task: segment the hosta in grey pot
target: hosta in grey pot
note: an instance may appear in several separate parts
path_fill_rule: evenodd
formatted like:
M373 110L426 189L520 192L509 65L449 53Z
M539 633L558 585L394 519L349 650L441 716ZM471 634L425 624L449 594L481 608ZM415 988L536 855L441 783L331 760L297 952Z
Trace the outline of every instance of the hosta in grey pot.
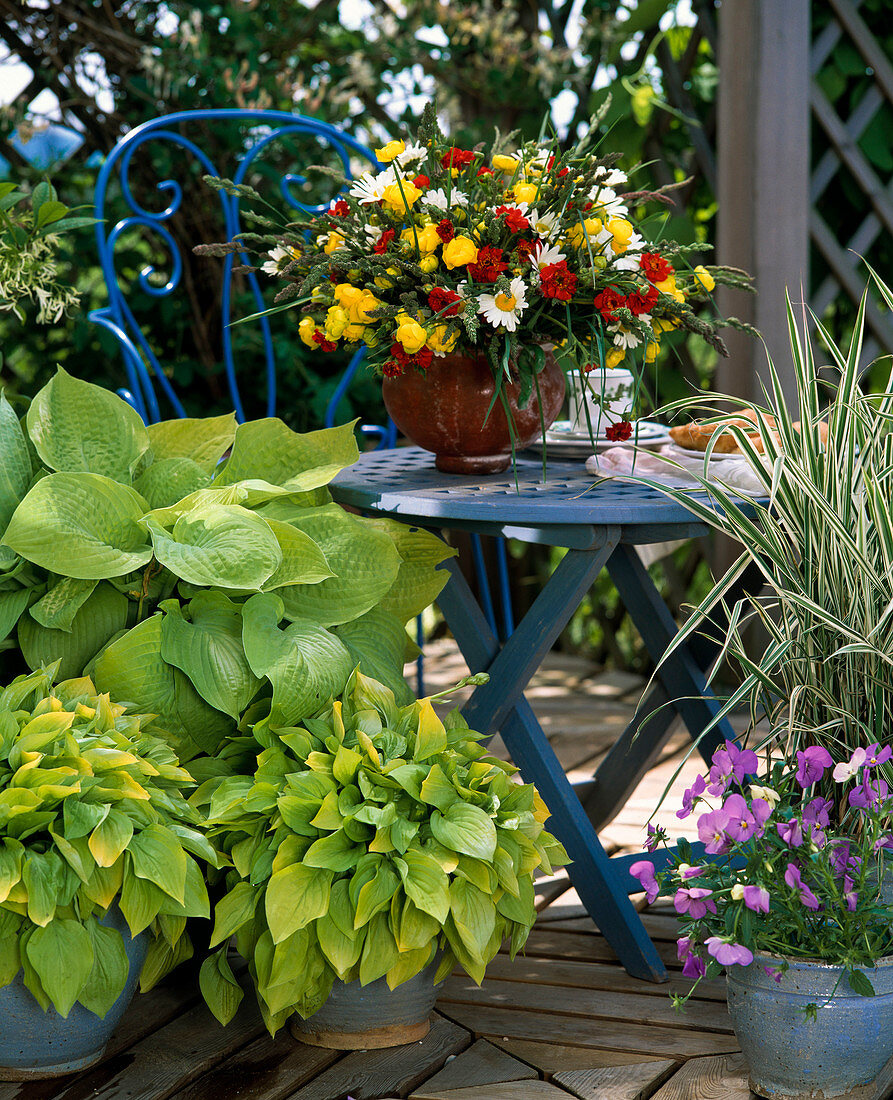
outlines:
M750 1086L757 1095L784 1100L831 1100L836 1097L868 1097L867 1088L893 1053L893 956L879 960L876 969L864 969L877 994L870 998L854 993L842 968L808 960L789 960L789 968L777 982L764 968L779 969L783 961L775 956L756 956L750 967L731 966L727 979L728 1003L734 1029L750 1068ZM803 1011L810 1004L818 1005L815 1019L808 1017Z
M64 1019L51 1005L45 1013L23 983L21 973L8 985L0 989L0 1080L27 1080L59 1076L83 1070L100 1059L113 1032L118 1025L134 994L149 945L149 933L142 933L134 939L116 906L101 922L121 932L130 967L127 985L103 1019L76 1002Z
M440 962L440 954L419 974L391 990L383 977L364 986L358 981L346 983L336 980L328 1000L315 1014L305 1019L295 1016L290 1020L290 1029L295 1037L308 1044L335 1049L369 1049L402 1045L420 1040L429 1032L431 1015L439 989L433 982Z

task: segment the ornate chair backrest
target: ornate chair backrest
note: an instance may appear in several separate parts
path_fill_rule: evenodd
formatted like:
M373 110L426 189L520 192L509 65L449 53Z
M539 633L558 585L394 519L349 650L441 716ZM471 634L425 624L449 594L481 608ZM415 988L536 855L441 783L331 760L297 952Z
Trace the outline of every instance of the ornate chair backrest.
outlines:
M165 359L164 342L173 327L165 323L168 301L178 294L202 302L201 286L191 285L195 262L184 264L184 253L195 244L229 240L244 230L239 197L212 190L201 178L209 174L256 187L285 213L292 211L315 214L326 209L337 187L325 174L306 175L308 166L324 163L350 174L352 161L365 169L377 163L371 151L334 126L303 116L279 111L229 108L177 112L151 120L130 131L107 157L98 176L95 199L96 238L110 305L90 313L90 319L118 338L128 384L119 391L147 422L187 414L174 382L175 364ZM242 295L234 295L232 267L248 260L243 254L202 261L223 269L214 273L220 299L208 307L206 316L219 312L219 350L232 407L240 421L251 415L275 416L277 403L276 342L269 315L233 328L234 320L269 308L270 297L254 274L244 276ZM363 355L357 353L328 404L327 419L329 423ZM167 157L178 178L146 179ZM113 225L104 221L111 206L128 209ZM393 445L393 429L367 429L382 434L381 441ZM258 409L254 400L260 390L266 397ZM135 306L140 295L144 296L138 313Z

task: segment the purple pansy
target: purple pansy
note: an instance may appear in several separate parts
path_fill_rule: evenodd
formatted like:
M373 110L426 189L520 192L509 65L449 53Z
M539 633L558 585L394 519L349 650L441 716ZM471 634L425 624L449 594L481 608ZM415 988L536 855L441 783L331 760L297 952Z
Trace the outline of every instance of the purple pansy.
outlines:
M741 965L746 966L753 962L753 953L745 946L729 941L718 936L706 938L705 943L709 954L722 966Z
M706 972L706 965L703 959L694 954L690 954L686 959L682 969L683 976L692 979L698 979L704 977Z
M798 867L792 863L788 863L784 878L785 883L790 887L798 892L802 904L806 907L812 910L817 910L821 907L818 899L809 888L802 882L801 873Z
M743 783L746 776L755 773L758 767L758 758L754 750L742 749L733 742L727 740L723 747L717 749L714 753L709 774L711 782L709 789L711 794L717 796L723 794L731 782Z
M849 793L848 800L850 807L879 810L888 796L888 785L883 779L877 778L874 782L870 782L866 773L862 783Z
M674 897L674 907L679 915L687 914L691 919L700 919L709 911L714 914L716 913L716 906L712 899L712 890L707 888L691 887L679 887Z
M808 802L803 809L801 815L803 824L807 826L827 827L830 822L829 813L833 806L833 800L816 797Z
M863 748L859 747L853 753L849 761L838 763L834 768L832 774L833 779L837 782L845 782L857 774L866 762L867 756L867 751Z
M698 837L705 845L705 851L709 854L719 854L728 850L729 841L725 831L729 823L729 819L723 808L702 814L698 821Z
M867 747L865 763L867 767L875 767L890 760L893 755L893 749L888 744L882 748L878 742Z
M743 895L743 899L746 906L752 911L767 913L769 912L770 898L769 891L762 887L753 885L744 886Z
M698 775L695 780L691 788L687 789L684 793L682 803L682 808L676 812L676 816L681 819L688 817L693 811L696 800L700 798L706 789L706 781L702 775Z
M805 789L809 787L822 778L827 768L833 765L833 759L828 750L820 746L811 746L804 750L798 750L796 754L797 760L797 766L796 779L800 786Z
M778 834L784 842L786 844L791 847L800 847L803 843L803 836L800 821L796 818L792 818L785 822L780 822L776 823L776 827Z
M650 861L638 861L629 866L629 874L638 880L645 892L647 903L653 903L659 895L660 887L655 877L654 866Z
M723 812L727 814L729 821L725 831L729 837L738 842L745 842L755 835L762 835L765 823L771 813L771 809L768 803L763 799L755 798L749 808L742 795L736 793L729 796L722 805Z
M703 866L699 866L681 865L677 870L681 880L686 881L690 879L698 877L706 872L707 868Z
M661 843L665 843L667 839L666 830L661 826L656 827L648 823L646 831L646 837L645 850L652 852L656 850Z
M769 966L763 966L762 968L767 975L777 983L780 983L782 978L782 971L777 968Z
M858 899L858 894L854 889L854 883L849 875L844 875L843 880L844 900L849 911L855 911Z

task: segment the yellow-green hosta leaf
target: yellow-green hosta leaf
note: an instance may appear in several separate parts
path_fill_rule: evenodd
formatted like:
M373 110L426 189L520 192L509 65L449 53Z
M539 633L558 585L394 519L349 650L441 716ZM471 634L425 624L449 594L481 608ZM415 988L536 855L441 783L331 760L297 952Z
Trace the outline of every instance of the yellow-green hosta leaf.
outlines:
M536 917L535 896L532 878L528 875L518 880L518 892L516 897L507 891L503 893L496 905L498 912L503 916L522 925L532 925Z
M59 367L55 376L33 399L27 415L28 432L41 459L50 469L60 472L88 472L101 475L129 485L140 458L149 446L148 432L138 413L111 391L71 376Z
M237 720L256 693L262 681L251 671L243 648L241 606L234 603L221 591L198 592L185 609L172 601L164 606L161 635L161 653L164 660L182 670L190 679L201 697L212 706Z
M152 882L182 905L185 901L187 857L178 841L167 828L159 824L153 824L134 835L128 847L134 872L138 877Z
M126 814L113 809L93 829L88 842L89 849L99 867L108 868L115 864L119 857L127 848L133 836L133 824Z
M20 588L0 593L0 641L5 640L16 625L28 606L32 591L28 588Z
M214 913L215 923L209 946L213 948L227 940L254 916L258 900L258 889L247 882L241 881L216 903Z
M388 970L386 975L388 987L393 990L418 974L433 960L434 946L430 945L413 950L402 952L393 966Z
M404 902L398 920L392 923L395 927L395 937L401 952L427 948L438 937L442 924L433 916L418 907L408 896ZM447 896L447 912L450 900Z
M34 968L47 995L60 1015L66 1018L87 981L94 965L93 945L89 933L78 920L58 918L45 927L38 928L29 939L25 948L29 961Z
M208 487L211 480L210 474L199 465L188 458L172 457L154 461L136 480L133 487L145 498L150 508L155 509L165 508L175 504L188 495Z
M21 879L22 863L25 850L23 845L19 841L9 837L4 837L0 843L0 904L6 900L10 891Z
M320 508L307 509L292 521L295 526L307 534L320 548L334 576L312 585L293 585L276 592L283 600L286 617L293 620L305 618L324 626L343 624L358 618L377 605L393 585L400 563L400 557L391 539L364 520L351 515L336 505L328 505Z
M447 746L447 735L443 724L436 713L429 699L420 700L418 716L418 722L415 747L412 758L417 761L425 760L444 751Z
M129 872L124 875L120 893L119 905L133 936L137 935L149 926L169 899L161 889L153 883Z
M138 520L147 511L144 499L131 488L102 475L89 473L55 473L43 478L36 483L13 514L3 539L4 543L25 559L54 573L86 580L123 576L143 567L152 558L152 549Z
M487 963L486 951L494 931L496 918L496 908L491 897L463 878L454 878L450 885L451 912L456 929L466 950L475 958Z
M28 443L16 413L5 397L0 392L0 532L4 531L12 515L27 492L33 476L32 458Z
M61 857L51 849L46 852L30 852L24 860L22 867L22 882L27 893L28 918L33 923L42 927L47 925L53 920L61 887L64 879L64 871Z
M58 833L50 825L49 832L58 851L83 883L88 882L96 866L95 860L90 852L86 838L82 837L71 841Z
M106 582L102 582L89 595L75 614L68 630L49 628L34 621L32 607L18 622L18 640L22 653L30 668L38 668L53 660L60 660L58 675L64 678L78 677L104 644L126 626L130 603L125 595Z
M410 847L403 856L402 863L397 862L406 895L422 912L428 914L441 924L446 920L450 906L448 875L434 857Z
M371 920L374 916L390 906L393 895L399 885L398 876L390 866L385 864L380 869L374 878L363 884L358 893L354 923L355 930L360 929Z
M297 491L307 491L327 484L341 470L355 463L359 455L352 424L301 434L295 433L279 419L267 418L238 425L231 455L215 479L215 484L228 485L245 480L261 480Z
M334 872L343 872L354 866L365 851L364 846L353 843L342 829L336 831L313 842L303 857L305 865L312 868L328 869Z
M456 803L448 808L444 814L434 810L431 817L431 828L434 838L446 847L460 854L468 855L488 862L492 861L496 846L496 830L493 820L479 807L465 803Z
M366 520L370 525L391 538L401 559L398 573L391 587L381 601L380 608L391 613L404 624L434 602L449 578L448 570L435 568L442 562L455 555L457 551L428 531L386 518Z
M235 505L208 505L185 513L177 519L170 534L150 516L144 521L152 538L156 559L179 578L195 585L240 589L258 590L281 565L282 555L278 541L267 523L249 510Z
M222 1025L226 1026L235 1015L244 994L232 971L226 958L225 948L207 957L202 964L199 977L200 988L205 1001L212 1013Z
M89 881L81 889L81 893L103 909L107 909L115 899L120 891L123 880L124 858L122 857L113 866L106 868L97 865Z
M457 801L458 796L455 788L446 777L439 764L434 764L422 784L420 790L420 795L423 801L434 806L442 812L446 812L453 803Z
M148 426L149 441L155 461L177 458L189 459L209 474L213 474L221 458L234 441L237 423L233 412L221 416L195 419L181 418L159 422Z
M265 521L273 532L279 544L282 555L282 563L269 579L264 583L264 591L271 591L282 586L298 584L316 584L335 575L330 567L322 550L309 535L290 524L264 516Z
M347 647L359 668L393 694L394 701L406 706L414 697L403 677L407 636L404 625L392 614L378 607L374 607L358 618L333 628L334 632Z
M388 914L380 913L374 917L366 934L360 964L359 981L365 985L383 976L398 962L399 952L396 942L389 926Z
M118 930L107 926L94 918L89 918L84 925L90 937L93 949L93 967L78 997L78 1002L101 1018L105 1016L123 991L128 979L130 967L122 935Z
M63 577L46 592L42 598L30 607L30 615L39 625L52 629L69 632L76 613L97 587L98 580L84 580L67 577Z
M359 960L363 945L363 937L354 931L347 935L335 922L327 912L318 919L316 926L320 949L333 967L341 980L345 980L345 976Z
M298 863L290 866L272 875L267 885L265 899L265 910L269 929L274 943L280 943L327 911L332 873Z

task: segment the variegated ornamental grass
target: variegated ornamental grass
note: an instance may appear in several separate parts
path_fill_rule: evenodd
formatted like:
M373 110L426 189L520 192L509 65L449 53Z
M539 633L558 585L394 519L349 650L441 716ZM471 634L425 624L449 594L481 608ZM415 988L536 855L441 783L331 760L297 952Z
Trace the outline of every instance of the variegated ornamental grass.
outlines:
M721 715L748 702L754 723L764 714L769 718L770 738L790 758L807 744L824 745L836 760L848 760L857 746L888 741L893 723L893 383L877 394L863 393L859 373L866 303L863 297L850 347L839 351L817 317L804 314L802 332L789 300L789 324L797 387L797 408L786 405L778 376L770 359L770 387L760 411L775 419L775 432L764 422L759 429L766 457L759 455L743 429L729 428L765 486L768 503L745 507L729 490L704 482L719 508L711 508L678 491L664 489L712 526L741 542L744 549L738 561L703 600L678 637L676 645L709 624L713 609L728 603L732 586L751 562L759 568L767 585L762 594L741 599L728 607L731 618L723 653L742 669L742 682L724 703ZM759 621L770 638L762 654L750 656L743 635L748 622ZM805 334L808 320L814 325L829 358L819 362ZM893 291L872 272L886 305L893 308Z
M392 988L420 972L441 952L440 979L458 962L477 982L506 938L514 955L522 947L535 918L533 872L566 862L565 850L542 826L549 812L532 786L514 783L515 767L488 755L456 711L442 723L428 698L400 708L388 688L356 671L342 697L299 723L274 728L268 718L253 726L258 752L252 774L207 779L191 800L209 815L209 834L233 862L226 874L227 893L216 906L212 946L222 946L203 963L201 983L207 1001L222 1023L231 1019L242 995L226 961L226 944L233 934L254 979L263 1016L273 1034L291 1013L310 1016L327 998L335 978L367 984L385 975Z
M53 685L52 668L18 678L0 692L0 986L7 986L20 972L25 985L44 1010L51 1004L65 1017L76 1002L103 1017L125 987L129 968L121 933L99 920L116 903L134 936L146 930L153 936L140 981L145 991L193 952L185 930L187 917L208 917L209 904L203 871L195 857L217 867L218 857L201 830L201 819L182 794L194 784L151 719L130 712L97 693L89 678L72 679Z
M0 394L0 646L11 634L30 669L61 659L61 676L78 676L88 668L99 689L158 715L182 761L215 750L236 730L240 716L256 699L265 699L277 723L293 723L342 691L357 662L407 701L411 696L401 676L408 644L404 623L433 601L447 578L436 566L453 552L432 534L390 520L357 518L335 505L326 487L336 473L356 460L358 453L352 425L298 435L276 418L237 425L233 415L146 425L119 396L60 371L35 397L23 421Z

